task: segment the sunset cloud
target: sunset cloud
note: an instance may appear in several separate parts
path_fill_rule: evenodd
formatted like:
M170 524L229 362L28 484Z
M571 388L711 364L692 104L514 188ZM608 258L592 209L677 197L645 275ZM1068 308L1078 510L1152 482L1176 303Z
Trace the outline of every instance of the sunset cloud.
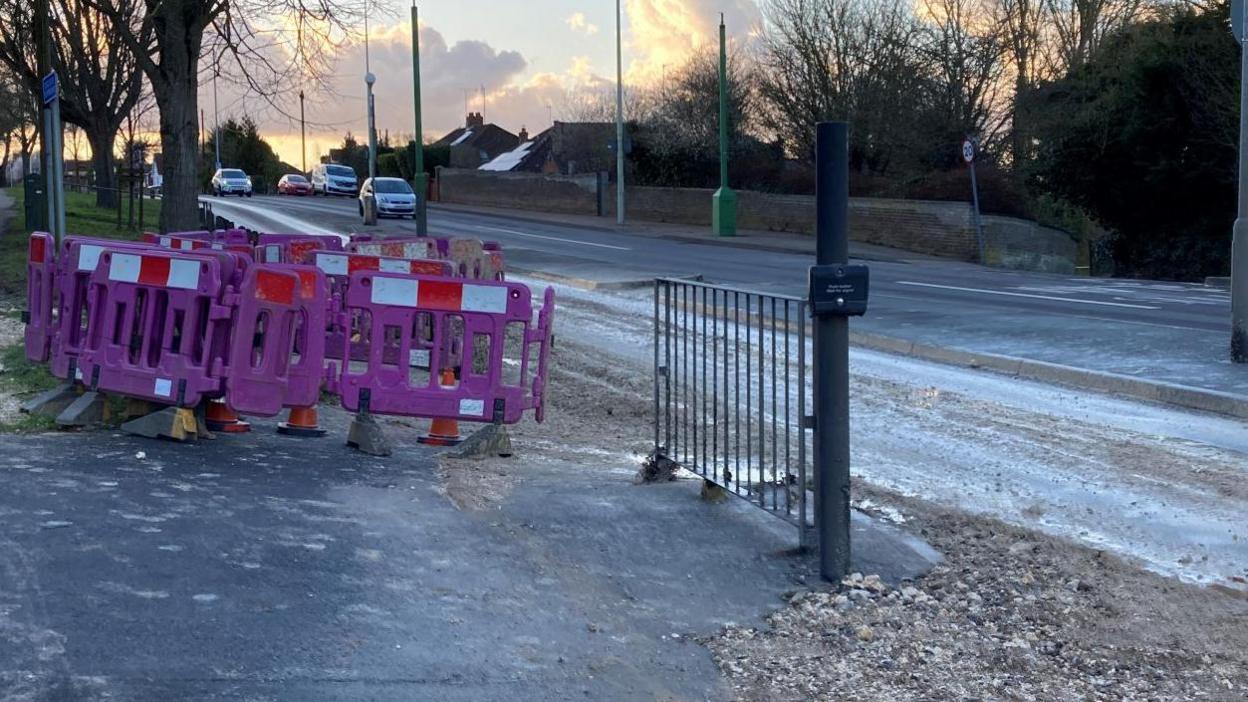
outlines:
M747 40L761 23L761 13L755 0L627 0L626 9L629 25L627 45L632 58L627 70L626 82L646 83L656 81L666 67L673 68L684 63L692 52L718 42L718 25L722 11L732 42Z
M591 36L599 33L599 27L596 25L587 21L583 12L577 12L566 18L565 23L574 31L580 32Z
M548 31L562 20L512 14L501 17L482 11L476 22L490 40L475 38L448 40L443 32L423 22L420 27L424 137L437 138L463 123L465 110L484 111L486 119L515 132L523 125L533 134L548 126L552 119L575 119L585 96L614 87L614 18L611 12L583 10L572 4L562 24L583 37L575 42L553 42ZM755 0L625 0L624 51L626 86L656 83L664 71L680 66L693 51L716 42L720 10L724 12L732 42L746 42L762 21ZM365 63L362 43L339 50L322 85L307 84L308 159L311 163L349 131L362 140L366 135ZM405 138L413 132L413 115L410 22L372 26L369 50L371 69L378 79L375 88L378 131ZM299 164L298 85L294 86L276 107L225 82L220 87L221 119L251 115L285 160ZM200 97L210 127L213 118L211 82L202 85ZM504 32L490 22L506 22ZM611 32L601 30L610 21Z

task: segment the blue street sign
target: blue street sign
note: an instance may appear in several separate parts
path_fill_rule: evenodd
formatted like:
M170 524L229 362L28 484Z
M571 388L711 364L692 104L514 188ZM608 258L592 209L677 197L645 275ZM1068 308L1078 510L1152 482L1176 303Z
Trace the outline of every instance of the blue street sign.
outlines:
M50 104L58 98L59 92L58 79L55 71L52 71L42 78L42 99L44 104Z

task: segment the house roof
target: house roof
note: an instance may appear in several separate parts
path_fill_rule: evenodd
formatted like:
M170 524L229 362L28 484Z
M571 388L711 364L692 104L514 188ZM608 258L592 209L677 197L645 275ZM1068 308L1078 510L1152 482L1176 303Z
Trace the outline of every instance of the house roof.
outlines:
M503 171L520 172L541 172L551 155L553 142L553 132L551 128L536 135L530 140L521 144L514 149L503 153L494 159L481 166L480 170L499 172Z
M434 143L433 146L456 146L473 147L490 154L495 154L513 148L518 140L517 136L494 124L457 128Z
M561 172L568 171L570 163L575 164L579 173L601 169L613 159L610 148L615 138L615 125L611 123L578 123L556 122L553 126L535 136L530 140L482 165L479 170L493 171L542 172L552 160L555 169Z

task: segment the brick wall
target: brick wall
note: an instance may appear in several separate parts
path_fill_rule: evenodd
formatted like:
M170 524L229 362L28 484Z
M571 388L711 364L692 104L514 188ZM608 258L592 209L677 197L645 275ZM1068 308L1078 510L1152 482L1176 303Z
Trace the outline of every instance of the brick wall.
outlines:
M557 213L594 215L598 213L598 175L593 173L572 176L523 173L496 173L474 170L438 168L439 201L458 204L532 210Z
M852 240L974 262L979 256L971 209L967 203L866 198L849 199L849 230ZM549 176L515 173L493 174L445 169L441 171L443 202L591 215L597 213L596 176ZM1067 234L1032 222L1008 217L983 216L988 262L1006 267L1067 273L1074 271L1076 244ZM711 226L711 189L628 187L626 193L629 218L637 220ZM738 227L744 230L788 231L813 234L815 223L814 196L785 195L738 190ZM602 198L603 216L615 216L615 191L610 185Z

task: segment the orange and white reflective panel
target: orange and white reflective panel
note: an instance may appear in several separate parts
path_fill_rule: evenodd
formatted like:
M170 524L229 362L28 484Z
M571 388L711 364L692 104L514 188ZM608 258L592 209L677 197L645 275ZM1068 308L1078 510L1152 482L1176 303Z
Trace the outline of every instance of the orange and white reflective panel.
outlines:
M110 264L108 280L113 281L182 289L197 289L201 261L193 260L117 253L113 253Z
M505 286L483 286L450 281L418 280L378 277L372 279L371 303L436 310L491 313L501 314L507 312L508 290Z

